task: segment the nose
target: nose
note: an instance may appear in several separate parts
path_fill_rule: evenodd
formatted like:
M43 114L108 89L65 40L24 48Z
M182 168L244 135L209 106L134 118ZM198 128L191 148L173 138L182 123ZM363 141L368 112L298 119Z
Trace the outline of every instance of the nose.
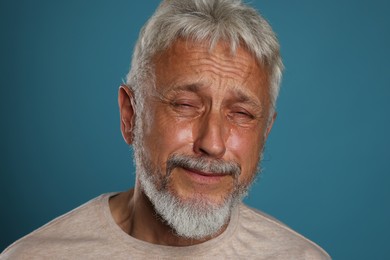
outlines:
M227 130L225 129L224 122L222 116L217 113L213 114L211 113L201 120L195 133L194 149L193 147L195 153L201 155L217 158L222 158L226 151L225 141L226 142L225 134Z

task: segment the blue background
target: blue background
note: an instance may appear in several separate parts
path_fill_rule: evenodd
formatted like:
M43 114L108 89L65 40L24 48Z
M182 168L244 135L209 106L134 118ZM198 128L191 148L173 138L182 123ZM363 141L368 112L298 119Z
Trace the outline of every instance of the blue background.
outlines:
M278 108L279 114L267 146L264 165L265 171L252 190L247 203L276 217L320 245L336 259L384 259L390 256L388 235L390 231L390 172L389 168L390 126L390 63L390 10L388 1L380 0L362 1L344 0L260 1L252 0L253 5L268 19L279 36L286 68ZM1 117L0 140L0 204L0 251L15 240L61 214L104 192L125 190L133 185L134 178L131 153L121 138L117 105L117 90L129 67L132 50L140 28L157 6L158 1L103 1L1 0L0 7L1 44L0 105Z

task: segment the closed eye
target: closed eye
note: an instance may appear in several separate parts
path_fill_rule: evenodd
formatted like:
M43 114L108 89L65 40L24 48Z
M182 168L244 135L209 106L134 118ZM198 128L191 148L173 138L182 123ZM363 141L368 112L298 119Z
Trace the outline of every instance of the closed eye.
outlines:
M178 99L179 100L174 100L170 102L172 109L177 115L185 117L194 117L198 116L201 113L202 109L202 103L196 100Z
M227 116L230 121L235 124L242 125L252 123L256 121L256 116L252 113L248 111L245 109L240 109L238 110L231 110L228 114Z
M233 112L238 116L246 117L254 119L254 116L251 114L247 112L243 111L236 111L238 112Z

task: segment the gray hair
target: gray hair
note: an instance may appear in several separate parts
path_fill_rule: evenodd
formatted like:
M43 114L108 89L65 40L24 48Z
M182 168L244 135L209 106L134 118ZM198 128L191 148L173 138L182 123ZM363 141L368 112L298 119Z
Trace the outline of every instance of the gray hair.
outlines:
M138 112L143 112L144 91L147 91L145 85L154 85L154 70L153 59L155 55L169 48L178 38L182 38L200 42L208 42L211 49L221 40L229 43L233 54L238 46L243 46L262 64L268 69L270 80L270 98L271 102L270 115L272 117L279 91L283 67L279 51L279 44L276 37L269 24L260 15L257 11L238 0L163 0L159 7L142 29L135 47L130 71L127 76L127 85L134 91Z

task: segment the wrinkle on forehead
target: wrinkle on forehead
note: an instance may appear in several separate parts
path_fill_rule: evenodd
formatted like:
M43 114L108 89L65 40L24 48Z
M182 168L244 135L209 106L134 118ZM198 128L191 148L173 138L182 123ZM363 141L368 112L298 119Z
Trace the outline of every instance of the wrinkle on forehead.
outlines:
M252 72L253 68L252 64L248 65L249 60L240 56L237 56L233 59L211 53L207 53L198 51L199 57L200 58L189 61L189 65L197 71L202 72L200 71L210 72L225 77L234 78L232 77L247 78Z
M229 47L222 42L212 49L207 48L207 44L201 44L197 42L190 42L179 39L168 49L155 57L156 71L156 78L165 79L158 83L169 84L169 86L156 86L160 91L164 92L175 89L180 86L192 85L192 87L206 85L212 85L217 88L221 88L222 92L228 85L231 90L239 89L247 95L263 99L266 94L264 102L268 103L268 89L269 83L267 70L244 48L237 48L235 52L231 52ZM253 87L248 88L249 84Z
M170 59L177 57L186 59L189 55L192 59L188 61L188 65L198 72L209 72L217 74L221 76L231 78L235 77L247 78L255 68L259 67L257 60L250 56L241 49L239 48L233 53L221 43L222 48L215 47L215 48L211 50L196 43L183 42L183 40L178 40L173 46L160 56L162 58L169 62Z

